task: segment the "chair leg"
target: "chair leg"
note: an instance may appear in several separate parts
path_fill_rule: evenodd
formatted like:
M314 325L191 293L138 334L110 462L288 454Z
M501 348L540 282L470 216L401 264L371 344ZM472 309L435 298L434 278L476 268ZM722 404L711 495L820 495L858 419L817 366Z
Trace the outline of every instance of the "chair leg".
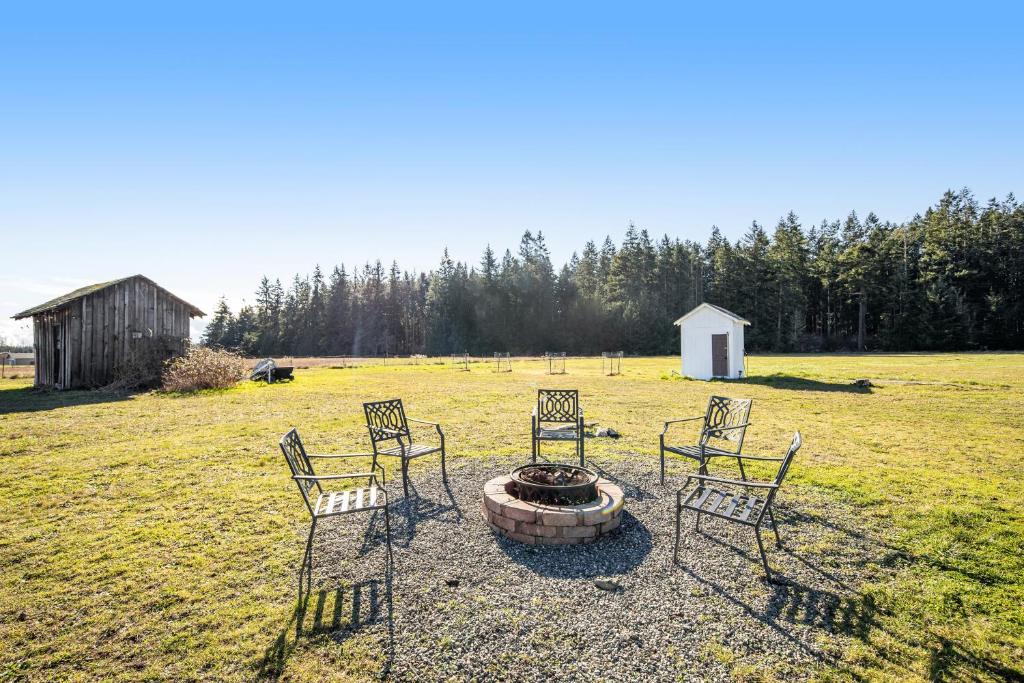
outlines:
M307 560L308 558L307 571L311 581L313 566L313 543L317 522L317 518L313 517L308 536L305 553Z
M742 481L746 481L746 479L744 467L743 462L741 458L737 458L737 463L738 463L741 476Z
M696 512L695 521L695 531L699 532L700 530L699 524L700 522L700 517L701 513L698 511Z
M782 543L779 530L776 521L775 521L772 509L769 507L767 511L768 512L768 516L775 534L777 541L777 547L782 548Z
M402 471L403 483L403 488L405 497L408 498L409 494L408 483L408 460L405 458L403 458L401 467Z
M444 483L448 483L448 479L446 469L446 456L444 446L441 449L441 464L442 480Z
M771 572L767 560L766 555L760 534L759 524L754 527L755 535L759 549L763 566L766 574L766 578L770 583L771 579Z
M659 448L660 454L660 484L665 485L666 462L664 446L664 441L663 436L660 440Z
M680 541L681 521L681 514L682 510L681 501L681 491L677 493L677 498L675 522L675 542L673 559L674 563L678 563L678 553Z

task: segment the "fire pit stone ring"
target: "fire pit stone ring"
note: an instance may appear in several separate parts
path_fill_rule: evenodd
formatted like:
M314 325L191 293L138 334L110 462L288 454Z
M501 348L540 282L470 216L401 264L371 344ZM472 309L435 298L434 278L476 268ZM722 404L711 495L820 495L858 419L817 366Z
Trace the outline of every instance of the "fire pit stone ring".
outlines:
M494 531L516 541L531 545L559 545L589 543L610 532L620 524L624 498L621 488L608 480L594 476L596 481L592 483L596 490L596 497L589 502L573 505L544 504L520 499L516 481L508 474L491 479L485 484L481 509L484 520ZM513 472L519 472L524 468L518 468ZM587 470L582 470L588 474L594 474Z

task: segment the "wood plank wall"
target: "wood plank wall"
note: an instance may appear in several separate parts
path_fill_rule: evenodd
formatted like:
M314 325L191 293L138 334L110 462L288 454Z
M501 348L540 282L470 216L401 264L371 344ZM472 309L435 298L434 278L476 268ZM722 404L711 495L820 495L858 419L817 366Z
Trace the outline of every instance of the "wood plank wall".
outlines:
M37 357L35 382L37 386L53 386L57 377L54 366L53 329L57 327L60 335L63 388L82 388L102 386L113 381L118 367L131 358L134 347L141 342L132 335L140 331L143 340L152 337L167 337L180 353L190 332L190 314L184 304L141 278L134 278L85 296L56 311L34 316L34 332Z

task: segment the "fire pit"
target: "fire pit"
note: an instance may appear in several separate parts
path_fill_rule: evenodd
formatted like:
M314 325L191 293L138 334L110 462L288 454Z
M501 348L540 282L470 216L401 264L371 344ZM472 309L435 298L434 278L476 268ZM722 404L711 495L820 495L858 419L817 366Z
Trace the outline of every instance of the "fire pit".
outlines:
M483 518L492 529L514 540L529 544L568 544L589 543L616 528L620 523L624 495L619 487L588 469L566 464L544 463L516 467L509 475L494 478L485 485L482 509Z
M571 465L547 463L520 466L511 471L510 476L512 483L509 488L512 495L524 501L548 505L577 505L593 501L598 497L596 485L599 479L596 473L584 468Z

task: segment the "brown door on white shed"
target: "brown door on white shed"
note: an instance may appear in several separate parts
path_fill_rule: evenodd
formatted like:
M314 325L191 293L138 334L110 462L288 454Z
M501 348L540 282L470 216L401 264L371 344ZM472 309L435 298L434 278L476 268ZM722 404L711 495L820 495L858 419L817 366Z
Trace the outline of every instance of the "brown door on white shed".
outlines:
M728 334L712 334L712 374L715 376L728 376Z

